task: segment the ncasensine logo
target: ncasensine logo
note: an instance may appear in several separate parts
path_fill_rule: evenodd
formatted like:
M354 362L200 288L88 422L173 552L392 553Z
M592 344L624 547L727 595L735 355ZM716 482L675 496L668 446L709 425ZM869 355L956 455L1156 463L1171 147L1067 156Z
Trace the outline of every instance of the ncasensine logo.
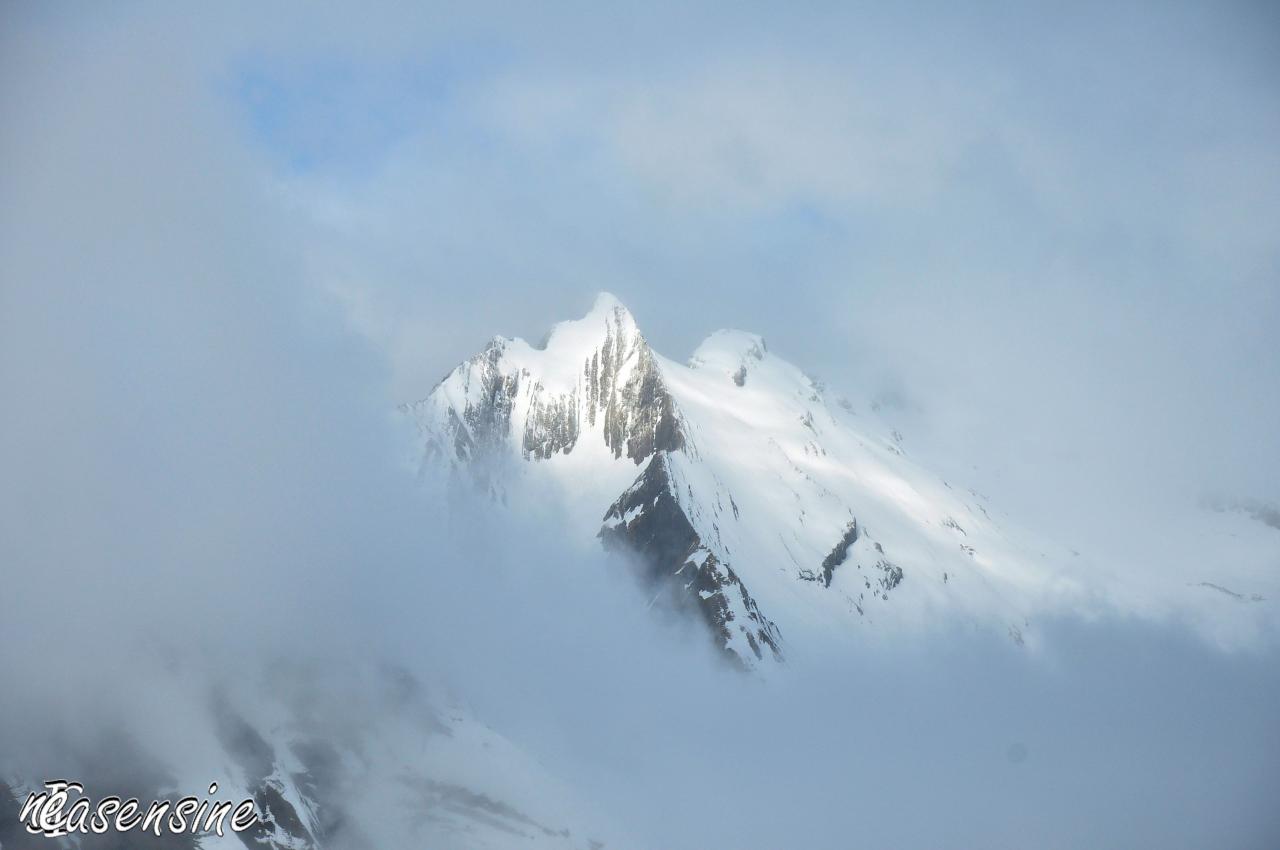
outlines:
M29 833L58 837L76 834L104 834L111 831L127 833L135 830L157 836L185 834L213 833L222 837L226 828L238 833L258 824L259 818L253 799L245 799L238 802L212 799L218 787L216 782L210 784L206 798L187 796L177 800L154 800L145 805L137 798L122 799L117 796L107 796L95 801L85 793L82 783L66 780L51 780L44 783L44 790L30 793L21 808L20 818Z

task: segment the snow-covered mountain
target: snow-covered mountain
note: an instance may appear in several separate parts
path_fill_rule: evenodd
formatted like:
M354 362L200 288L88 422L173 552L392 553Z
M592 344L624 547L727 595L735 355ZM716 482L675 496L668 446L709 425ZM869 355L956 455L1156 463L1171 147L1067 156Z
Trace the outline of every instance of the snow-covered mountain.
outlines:
M60 750L39 766L12 764L0 758L0 849L8 850L113 848L139 846L213 850L425 847L437 850L598 850L631 846L601 814L527 750L484 723L457 700L431 691L402 667L325 662L272 662L238 677L213 682L199 666L162 668L146 682L154 711L138 708L127 727L116 727L70 758ZM29 834L16 816L29 793L38 793L55 768L83 784L91 800L111 794L149 802L202 794L213 780L219 788L209 798L235 802L252 797L261 820L247 831L152 836L141 833L97 835L75 831L61 839Z
M714 332L683 365L654 352L625 305L603 293L585 317L556 325L540 347L500 336L446 376L425 399L405 406L420 436L422 474L477 486L501 502L519 492L560 501L578 526L574 533L638 555L655 598L695 614L730 658L749 667L860 633L868 623L924 623L947 612L994 625L1020 643L1028 637L1031 614L1045 598L1079 591L1062 567L1072 556L1009 527L978 493L955 486L913 463L894 432L883 434L770 349L759 335L737 331Z

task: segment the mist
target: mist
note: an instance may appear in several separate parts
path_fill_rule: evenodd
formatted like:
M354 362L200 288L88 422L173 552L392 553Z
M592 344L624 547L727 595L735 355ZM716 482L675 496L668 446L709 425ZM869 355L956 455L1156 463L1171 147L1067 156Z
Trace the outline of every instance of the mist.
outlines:
M179 15L150 3L99 9L10 5L0 15L0 573L0 779L93 774L152 789L166 761L201 758L211 694L264 681L279 699L310 702L321 728L370 729L400 704L367 681L369 669L401 669L436 701L456 701L538 759L634 847L1273 847L1280 836L1280 676L1273 615L1256 640L1224 649L1174 617L1133 611L1047 621L1036 652L960 622L872 643L859 655L798 658L768 678L729 671L687 622L653 615L625 560L561 537L554 516L461 502L446 510L413 474L411 436L394 411L497 332L537 339L553 321L579 314L598 288L619 292L657 348L679 359L719 325L747 327L868 410L903 426L910 450L998 498L1012 514L1105 558L1158 570L1185 522L1206 495L1274 503L1280 496L1277 240L1277 20L1264 6L1121 8L1097 34L1097 9L1063 21L991 10L978 20L931 8L932 27L871 10L737 19L713 7L628 16L639 46L624 47L610 20L579 10L460 16L385 6L368 15L288 6ZM324 674L271 675L275 664Z

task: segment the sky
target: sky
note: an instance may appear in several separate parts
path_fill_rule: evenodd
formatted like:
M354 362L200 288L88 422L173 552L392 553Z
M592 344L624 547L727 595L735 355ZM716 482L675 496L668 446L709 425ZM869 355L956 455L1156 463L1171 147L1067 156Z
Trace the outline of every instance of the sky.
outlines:
M1034 664L960 636L944 658L919 646L806 671L761 698L668 651L679 636L633 617L624 591L568 572L531 585L523 572L483 617L459 619L476 577L415 571L414 563L477 558L419 511L392 412L498 333L538 340L553 322L584 313L600 289L620 296L656 349L679 360L720 326L761 332L774 352L902 426L908 446L943 472L987 491L1034 528L1136 558L1190 536L1201 499L1280 501L1280 235L1280 13L1267 4L865 5L565 4L532 8L236 3L178 11L165 4L8 4L0 12L0 468L0 672L39 687L0 690L0 740L22 740L52 714L83 715L88 693L128 715L137 693L111 685L138 672L134 646L159 640L202 649L221 670L248 655L363 650L395 656L465 634L455 655L406 659L458 682L478 705L661 845L709 846L695 800L711 786L725 809L768 798L784 809L737 812L739 846L835 846L856 827L889 846L936 846L966 823L965 842L1021 847L1046 824L1070 846L1265 846L1274 835L1279 688L1273 647L1225 654L1174 628L1127 621L1055 624L1057 653ZM590 560L521 527L483 538L517 540L540 565ZM719 765L684 756L718 733L759 742ZM805 720L831 713L867 730L834 746ZM516 638L533 630L576 662L561 666ZM768 788L753 763L813 783ZM483 562L504 565L517 557L496 541ZM1020 742L1031 755L1020 768L1005 755ZM84 661L107 634L115 651Z
M764 334L784 356L855 398L888 398L924 415L914 429L992 479L1012 478L1017 498L1030 500L1050 463L1074 493L1121 464L1179 498L1280 499L1276 365L1280 360L1276 220L1280 198L1278 15L1266 4L1078 4L1054 11L999 3L957 11L948 4L906 4L894 10L841 3L723 9L712 4L554 5L527 11L383 4L357 14L321 5L172 13L162 5L11 7L6 101L57 121L56 94L40 100L25 69L57 52L64 87L106 71L129 78L126 96L106 78L96 120L122 135L149 134L173 156L217 157L256 193L253 212L287 233L287 252L318 291L334 295L392 365L387 394L398 401L422 397L442 374L496 333L539 339L553 322L582 314L600 289L620 295L658 350L682 359L713 329L735 326ZM32 138L21 120L9 122L10 147Z
M682 359L709 332L725 325L763 333L785 357L853 397L901 403L904 422L944 458L963 457L989 490L1008 480L1015 498L1033 503L1050 466L1073 495L1121 465L1148 490L1129 497L1280 499L1276 365L1280 360L1276 220L1280 195L1277 14L1265 4L1078 4L1066 10L912 4L893 10L848 4L771 7L551 5L536 12L385 5L356 15L321 5L172 13L160 6L17 8L10 63L41 45L66 53L65 85L100 62L134 78L131 101L102 100L102 120L214 157L266 195L252 210L286 232L289 256L319 291L334 295L392 366L387 394L398 401L424 396L438 377L496 333L539 339L553 322L583 313L597 290L619 294L660 352ZM211 126L190 140L164 139L188 113ZM182 94L178 111L144 93L160 86ZM30 82L18 68L6 78L20 103Z

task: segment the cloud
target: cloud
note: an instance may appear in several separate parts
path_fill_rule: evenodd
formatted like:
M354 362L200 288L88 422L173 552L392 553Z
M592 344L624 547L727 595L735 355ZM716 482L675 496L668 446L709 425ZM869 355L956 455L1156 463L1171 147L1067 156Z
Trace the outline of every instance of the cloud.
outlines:
M538 81L521 78L502 81L497 89L495 116L506 129L531 143L581 145L583 139L599 147L643 189L653 193L659 203L725 215L747 215L799 205L844 208L851 204L875 204L896 208L926 205L977 131L973 99L961 91L931 90L924 86L896 93L913 107L904 111L873 90L874 77L860 78L860 68L823 67L735 56L653 75L616 78L583 85L577 78Z
M1280 418L1270 385L1280 354L1269 328L1280 318L1280 289L1274 282L1275 241L1257 225L1274 217L1273 88L1245 11L1215 17L1182 12L1152 27L1141 13L1122 10L1099 41L1090 15L1018 16L995 22L938 13L926 28L896 16L739 22L718 39L698 20L667 48L644 55L532 38L462 78L452 98L433 105L430 123L391 144L375 175L289 179L283 191L323 234L309 244L312 274L344 299L354 324L390 357L396 398L415 398L495 332L538 340L552 322L579 314L598 288L620 293L657 349L679 359L718 326L763 332L776 350L867 408L878 398L894 395L907 403L883 414L921 462L983 491L1023 523L1069 542L1141 598L1172 556L1223 574L1266 569L1276 556L1265 540L1244 557L1197 506L1209 492L1277 502L1280 459L1267 435ZM1163 548L1190 524L1207 550Z
M0 64L0 380L6 415L0 419L0 678L0 741L52 757L66 718L159 722L138 666L157 641L194 647L190 665L219 673L244 654L310 658L366 651L451 682L478 710L657 846L927 846L987 842L1073 846L1270 846L1276 833L1275 651L1215 652L1176 628L1115 619L1047 624L1046 653L1031 659L972 635L819 662L767 682L725 676L689 646L679 626L654 623L600 553L573 548L528 520L454 517L461 541L420 503L387 412L497 332L537 337L552 321L579 313L597 288L619 290L659 349L678 356L720 323L765 332L774 350L867 397L889 389L905 400L906 450L996 488L1013 511L1038 517L1046 530L1136 558L1196 557L1216 571L1238 550L1201 550L1197 514L1169 509L1209 483L1232 494L1275 499L1275 243L1270 233L1274 80L1234 11L1197 53L1179 50L1197 29L1161 26L1150 50L1089 52L1094 33L1068 29L1053 65L1031 60L1058 42L1022 17L952 53L937 33L900 44L912 61L933 55L958 83L866 75L828 55L850 29L825 20L720 25L724 15L687 13L675 35L659 20L636 22L649 41L631 54L597 17L561 14L459 84L467 96L428 101L433 119L336 145L305 175L280 167L279 138L253 133L229 82L252 52L288 98L294 69L326 56L377 69L472 32L509 47L530 20L445 22L442 10L407 19L389 6L352 16L334 8L179 16L142 5L70 22L60 13L7 10ZM1180 115L1181 89L1123 71L1153 62L1232 91L1173 124L1143 122ZM893 55L904 25L871 20L857 43ZM319 120L320 137L359 115L364 89ZM167 741L201 721L185 711L168 717ZM305 129L325 88L297 100ZM328 156L364 158L361 169L335 167ZM1130 47L1147 28L1120 20ZM1027 74L1021 90L991 68Z

